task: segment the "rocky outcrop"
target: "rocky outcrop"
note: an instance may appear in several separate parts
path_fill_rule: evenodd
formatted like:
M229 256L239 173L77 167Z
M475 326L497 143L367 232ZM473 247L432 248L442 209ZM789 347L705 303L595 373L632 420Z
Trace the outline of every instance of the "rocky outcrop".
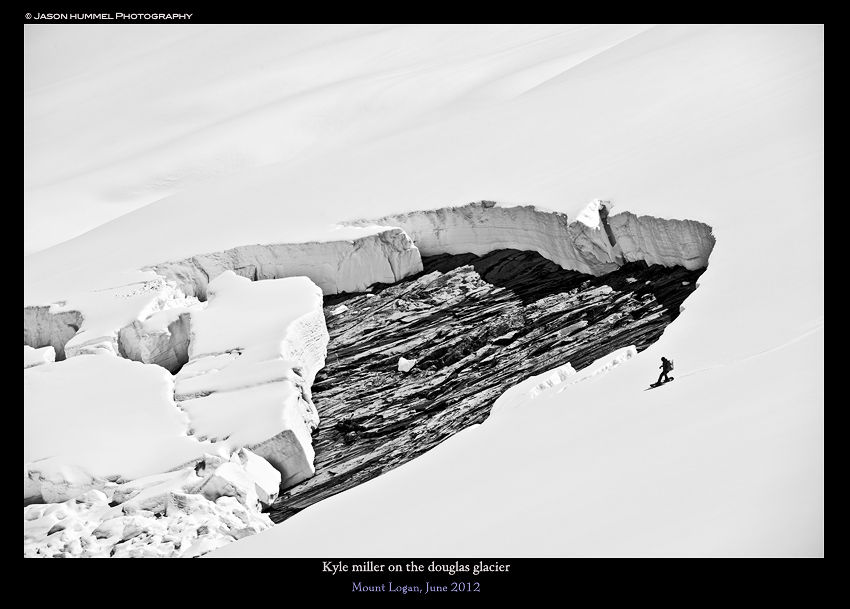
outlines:
M395 285L375 288L372 293L325 297L326 321L330 335L328 362L313 384L313 396L323 420L314 435L316 476L282 493L270 514L276 523L322 499L363 482L420 455L463 428L484 421L497 397L514 384L548 370L580 370L605 355L628 346L639 352L655 341L679 312L679 305L695 288L696 279L703 271L633 262L602 278L567 270L533 252L503 250L479 257L473 254L424 258L425 273Z

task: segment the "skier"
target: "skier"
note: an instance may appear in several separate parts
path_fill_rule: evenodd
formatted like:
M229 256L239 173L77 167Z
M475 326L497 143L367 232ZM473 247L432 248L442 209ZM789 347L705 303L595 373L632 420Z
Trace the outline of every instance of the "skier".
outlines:
M656 385L662 384L662 377L665 383L669 381L668 374L673 368L672 362L668 360L664 357L661 358L662 363L660 367L662 371L656 383Z

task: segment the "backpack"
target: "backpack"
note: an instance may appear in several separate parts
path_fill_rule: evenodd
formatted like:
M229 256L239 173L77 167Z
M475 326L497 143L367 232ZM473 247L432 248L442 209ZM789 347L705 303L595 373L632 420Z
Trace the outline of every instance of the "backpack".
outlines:
M674 364L673 360L670 360L669 363L669 368L671 372L674 368Z

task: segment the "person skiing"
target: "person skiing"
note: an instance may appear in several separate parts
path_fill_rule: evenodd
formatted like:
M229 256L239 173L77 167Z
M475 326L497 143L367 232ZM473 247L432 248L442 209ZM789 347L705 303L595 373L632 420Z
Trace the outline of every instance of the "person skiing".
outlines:
M660 367L662 371L655 385L661 384L663 378L665 383L669 381L668 374L673 368L672 362L663 357L661 359L662 363Z

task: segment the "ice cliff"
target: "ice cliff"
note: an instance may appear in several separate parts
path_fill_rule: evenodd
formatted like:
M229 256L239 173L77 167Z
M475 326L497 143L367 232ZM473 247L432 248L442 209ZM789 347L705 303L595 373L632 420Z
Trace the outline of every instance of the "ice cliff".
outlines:
M205 300L208 282L227 270L252 280L259 280L298 276L308 277L327 294L362 291L374 283L393 283L422 269L419 251L406 233L398 228L383 228L373 234L350 240L264 245L246 245L219 252L197 255L187 259L159 264L147 268L172 281L187 295Z
M352 222L356 227L374 224L400 227L408 234L425 257L444 253L457 254L470 252L479 256L498 249L512 249L537 252L565 269L600 276L615 270L625 262L644 261L665 266L682 266L690 270L705 267L715 241L710 227L700 222L663 219L626 213L609 216L611 203L597 199L584 208L572 224L564 213L538 209L533 206L504 207L489 201L471 203L466 206L414 212Z
M58 362L69 356L101 349L138 361L161 365L175 373L188 359L188 310L202 308L210 282L227 270L254 281L296 276L309 277L326 295L347 292L362 292L375 283L391 284L422 270L421 256L468 253L482 255L501 248L535 252L567 269L597 276L612 272L627 262L638 261L693 270L705 267L715 242L710 226L691 220L670 220L624 213L609 216L611 203L597 199L585 207L572 224L563 213L538 209L533 206L503 207L487 200L462 206L349 222L347 230L363 230L363 236L334 240L332 233L326 241L261 245L247 245L144 267L139 283L100 291L85 298L49 304L29 303L24 310L24 344L36 348L52 346ZM97 308L96 318L86 314Z

